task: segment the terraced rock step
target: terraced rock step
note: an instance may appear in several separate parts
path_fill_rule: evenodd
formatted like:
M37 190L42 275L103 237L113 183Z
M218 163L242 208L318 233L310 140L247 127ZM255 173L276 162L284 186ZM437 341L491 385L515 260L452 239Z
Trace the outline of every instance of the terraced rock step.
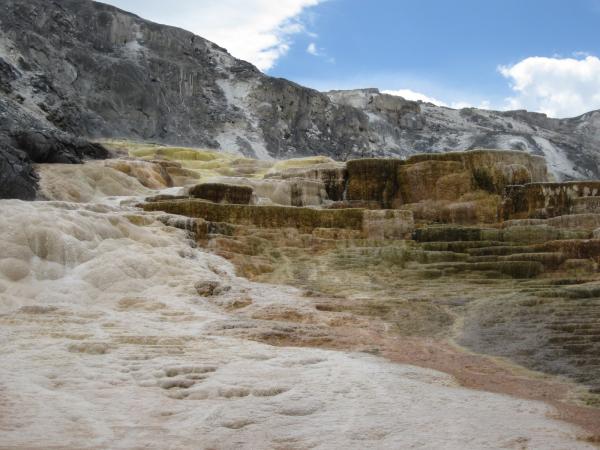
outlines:
M535 252L536 248L533 246L526 246L513 243L498 242L498 245L490 246L473 247L466 249L467 253L472 257L495 256L511 255L517 253L524 253Z
M452 241L448 242L442 241L433 241L429 242L421 242L421 247L426 250L450 251L457 252L464 252L471 253L471 249L482 249L493 248L497 246L505 246L507 243L500 241Z
M540 262L534 261L495 261L491 262L477 262L455 263L441 263L431 264L429 268L444 270L445 274L449 275L455 272L470 272L475 271L490 272L491 274L498 273L510 276L516 278L533 278L544 272L544 266Z
M426 226L415 230L413 235L413 239L418 242L439 242L484 241L529 244L540 243L544 243L548 241L572 239L585 239L590 238L592 234L590 230L568 229L560 229L546 225L536 225L516 225L504 228L486 228L445 225ZM479 245L473 244L473 248Z
M201 218L212 223L227 223L236 225L255 226L266 228L294 228L311 231L319 229L337 229L358 231L371 239L401 238L413 231L414 225L412 212L404 210L382 210L374 211L359 209L322 209L276 206L267 206L213 203L205 200L183 198L185 199L169 199L161 201L147 202L141 205L145 211L162 211L172 214L185 216L191 218Z
M263 206L228 204L218 204L198 199L182 199L178 200L146 203L142 205L145 211L162 211L172 214L176 214L194 218L201 218L213 222L225 222L234 224L256 226L270 228L283 228L287 227L303 229L328 228L334 228L358 230L362 230L364 211L359 209L324 210L278 206Z
M600 290L594 289L587 291L584 297L569 296L570 289L555 288L550 290L543 289L528 291L526 299L507 299L484 311L483 304L469 315L465 323L465 331L460 342L477 350L510 357L529 367L551 373L566 375L590 387L592 394L600 393L600 337ZM591 396L584 400L592 405L600 405L600 398Z
M191 187L188 192L191 197L207 200L216 203L245 204L250 204L252 200L253 190L250 186L231 185L220 183L204 183Z

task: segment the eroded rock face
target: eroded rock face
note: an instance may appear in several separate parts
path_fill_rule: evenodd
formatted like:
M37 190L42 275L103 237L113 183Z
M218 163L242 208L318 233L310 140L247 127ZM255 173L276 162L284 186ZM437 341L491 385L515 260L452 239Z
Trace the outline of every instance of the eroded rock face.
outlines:
M511 186L507 189L503 215L505 219L534 218L547 218L575 213L596 212L596 199L600 191L600 181L583 181L581 182L549 183L533 183L520 186Z
M589 448L569 424L548 418L552 411L542 403L486 392L515 379L485 358L445 344L444 337L461 329L461 319L468 319L469 335L485 353L499 348L511 359L526 341L526 358L546 369L548 361L557 362L564 376L592 375L586 382L594 383L594 335L587 332L593 311L588 298L569 313L577 298L552 298L544 306L527 283L487 271L452 273L452 264L467 260L466 251L436 251L406 240L363 240L351 230L316 229L309 233L301 230L213 224L182 216L170 216L107 205L105 195L94 203L1 201L0 206L0 258L2 358L2 403L13 407L9 416L2 415L1 445L12 448L58 447L87 448L92 440L107 448L123 446L122 424L140 447L187 448L196 446L200 434L205 447L232 448L248 441L267 448L281 447L283 442L302 448L319 446L395 448L423 447L494 447L525 443L534 448ZM99 163L45 167L60 170L60 185L46 190L64 192L70 181L88 179L87 168L95 164L125 183L135 178ZM570 399L552 386L528 396L538 383L519 370L517 385L527 388L527 399ZM464 380L416 365L475 377L467 390L458 384ZM230 260L231 264L203 249L191 247L187 237L194 230L199 244ZM233 263L239 273L270 283L254 283L235 275ZM568 286L564 289L581 296L588 286ZM566 324L556 312L567 313L576 320ZM352 417L348 428L348 411L369 411ZM446 261L446 267L428 268ZM273 284L293 284L302 289Z
M531 218L506 221L481 219L482 203L503 198L470 181L471 191L446 195L449 172L473 174L461 161L470 155L450 155L451 160L418 160L397 166L405 180L433 180L432 186L406 190L420 201L399 207L440 205L436 220L417 219L414 209L381 209L381 198L373 209L327 208L338 203L328 198L319 171L325 167L300 168L306 161L277 163L248 170L254 163L232 160L227 181L242 183L314 183L325 193L324 201L309 208L270 204L238 205L188 198L174 188L162 193L143 185L150 175L177 168L181 161L161 161L151 152L147 161L121 160L73 165L44 165L39 168L43 190L53 202L5 202L6 209L21 214L24 229L12 226L19 221L6 213L3 217L18 239L8 235L0 268L3 286L17 303L2 319L10 331L25 330L28 346L42 335L55 347L58 329L66 334L56 355L123 358L137 368L141 361L152 362L143 372L151 392L175 400L217 398L231 405L231 394L257 400L264 390L252 390L236 378L231 389L207 391L210 374L222 371L223 344L215 336L268 343L271 352L283 347L316 347L372 353L391 359L443 370L481 389L504 389L507 383L523 387L527 395L540 379L555 381L554 373L576 383L577 391L559 398L591 405L599 405L598 357L600 239L595 231L600 225L599 215L590 212L539 219ZM208 334L217 352L215 370L192 366L206 357L206 347L196 341L199 329ZM154 196L143 212L130 207L129 199L121 209L105 196ZM505 371L516 365L514 378L498 377L497 370L481 363L502 355ZM89 339L90 308L97 313L99 334ZM80 307L81 316L69 315L73 297L87 299ZM521 366L547 374L528 379ZM224 195L230 185L212 184L217 196ZM27 283L28 276L53 278L42 283ZM239 276L266 283L255 289ZM73 274L86 271L81 283L73 283ZM32 373L27 363L14 379ZM191 150L169 149L191 159ZM249 348L244 344L239 356L246 361ZM270 372L273 361L258 358ZM34 374L44 373L48 365L41 364ZM499 157L478 167L493 167ZM257 386L265 387L262 371ZM548 400L547 394L549 390L535 398ZM75 206L72 202L99 201ZM174 322L169 334L164 324ZM166 358L157 362L158 350ZM466 352L457 343L478 353ZM207 252L226 258L229 264ZM106 316L112 307L116 316ZM296 374L290 383L298 386Z
M255 195L255 202L258 204L271 204L302 207L307 206L319 206L329 201L325 186L322 182L311 179L301 178L293 178L279 179L275 178L255 179L225 178L218 178L219 184L226 186L231 186L242 185L247 189L252 189Z
M465 224L497 221L502 195L507 186L548 180L548 175L544 159L522 153L484 150L467 152L452 152L444 154L426 154L412 156L406 160L390 159L370 159L352 160L347 163L347 179L344 199L349 203L367 207L398 208L411 209L417 219Z
M591 228L560 228L538 222L527 224L508 221L504 227L470 227L451 225L422 225L408 238L413 227L410 210L333 210L342 220L306 224L291 212L303 208L281 208L295 221L282 223L274 219L273 207L253 206L252 213L241 218L236 205L214 205L223 215L196 209L190 213L168 201L146 205L147 210L155 209L229 221L231 226L220 223L209 224L205 231L196 234L198 243L231 261L242 275L254 280L295 285L316 293L317 310L384 318L394 332L404 336L438 336L454 332L460 343L484 353L508 357L529 368L566 376L591 388L585 399L594 404L600 379L594 369L597 362L598 343L595 338L598 328L597 298L600 291L596 282L600 250L600 241L592 238ZM289 328L284 331L257 335L256 339L278 345L328 346L336 344L307 325L299 330ZM265 319L310 321L310 317L288 312L271 312ZM362 232L357 221L353 227L339 228L360 212L362 216ZM327 304L327 295L339 299L331 305ZM269 215L270 219L254 219L262 214ZM182 223L188 231L195 227Z
M391 159L363 159L361 160L352 160L347 163L347 170L348 176L346 194L345 200L351 201L368 202L377 202L382 208L392 208L406 202L404 202L399 191L398 170L405 162L401 160Z
M56 134L51 131L46 132L41 130L23 130L15 133L13 136L19 149L24 150L33 162L40 163L60 163L67 164L80 163L82 159L86 157L95 159L106 158L108 154L105 148L99 144L92 143L67 135Z
M363 229L365 236L369 239L377 240L394 239L402 239L409 235L414 229L414 218L412 212L408 210L365 210L363 217Z
M361 209L319 209L277 206L263 206L232 204L220 204L198 199L177 199L146 203L142 205L145 211L163 211L168 213L203 219L213 222L223 222L238 225L254 226L266 228L294 228L311 231L318 228L346 229L364 232L368 235L372 233L390 236L400 236L412 231L413 225L412 213L408 211L380 211L374 212Z
M3 85L9 85L39 118L63 130L92 137L123 137L224 149L253 157L265 158L312 154L320 149L341 159L368 146L366 130L368 119L362 111L332 102L326 95L283 80L266 77L250 64L237 60L216 45L181 29L158 25L107 5L90 1L64 0L58 5L38 0L27 2L2 0L1 36L6 42L7 61L15 63L3 70ZM11 68L23 60L18 72Z
M293 179L297 178L305 180L315 181L323 184L328 199L335 201L342 201L345 195L347 174L346 164L337 162L316 164L309 167L293 168L288 168L284 170L268 173L264 178L271 179Z

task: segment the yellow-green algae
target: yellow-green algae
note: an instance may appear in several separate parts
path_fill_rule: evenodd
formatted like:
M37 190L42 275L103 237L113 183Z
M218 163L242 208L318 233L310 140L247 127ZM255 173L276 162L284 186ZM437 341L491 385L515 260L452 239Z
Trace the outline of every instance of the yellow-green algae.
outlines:
M335 163L334 159L324 156L313 156L309 157L299 158L294 158L285 160L281 160L274 163L272 167L271 172L278 172L283 171L289 169L302 168L309 167L313 165L331 163Z
M291 169L308 168L325 164L337 164L331 158L323 156L315 156L277 161L266 161L242 157L238 155L225 151L200 148L195 148L168 146L158 144L137 142L121 140L108 140L100 142L114 152L121 155L146 160L166 160L179 162L182 168L192 171L196 174L196 178L202 181L206 181L221 177L240 177L258 179L262 179L268 174L275 174Z
M196 173L199 179L205 180L222 176L241 176L249 178L262 178L274 163L267 161L263 161L241 157L237 155L217 150L180 147L167 146L149 143L139 143L128 141L111 140L102 143L110 149L130 157L146 160L164 160L175 161L181 164L182 168L190 170Z

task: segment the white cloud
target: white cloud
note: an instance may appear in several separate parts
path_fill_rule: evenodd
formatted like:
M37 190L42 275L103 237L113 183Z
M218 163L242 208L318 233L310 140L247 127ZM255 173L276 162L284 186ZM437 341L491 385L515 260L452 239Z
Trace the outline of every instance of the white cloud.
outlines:
M450 106L455 109L457 109L470 108L474 106L472 103L464 101L458 101L456 102L452 102Z
M319 56L320 54L320 53L315 43L314 42L310 42L306 50L307 52L308 53L314 56Z
M335 58L328 56L325 50L325 49L317 47L316 42L312 42L307 46L306 51L307 53L313 56L322 58L323 59L328 63L333 64L335 64Z
M471 108L475 108L488 110L492 109L491 101L487 100L483 100L476 104L466 101L455 101L450 103L450 107L456 109Z
M382 93L393 95L400 96L408 100L417 101L421 101L433 104L439 106L448 107L456 109L475 107L473 103L465 101L458 101L446 102L419 92L414 91L410 89L401 89L397 90L381 90ZM480 102L477 108L484 109L490 109L491 106L489 101L485 100Z
M277 60L289 51L292 35L306 31L300 19L301 14L308 8L324 1L324 0L199 0L179 0L176 6L163 0L105 0L107 2L151 20L187 29L228 49L233 56L252 62L261 70L267 70L273 67Z
M529 57L512 66L500 66L499 70L502 75L511 81L512 87L515 94L507 99L507 107L511 109L524 109L543 112L552 117L570 117L579 115L592 110L600 108L600 58L593 56L587 56L581 59L566 58Z
M421 101L434 104L440 106L444 106L448 107L449 105L442 101L437 99L415 91L408 89L401 89L397 90L383 90L382 93L398 96L405 98L406 100Z

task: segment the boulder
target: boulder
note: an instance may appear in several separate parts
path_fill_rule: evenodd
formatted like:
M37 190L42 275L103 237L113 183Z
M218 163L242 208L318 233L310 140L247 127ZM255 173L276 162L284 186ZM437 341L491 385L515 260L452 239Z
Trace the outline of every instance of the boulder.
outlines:
M0 95L0 197L5 198L34 199L38 188L37 179L31 163L79 163L86 158L105 158L110 154L102 145L93 143L58 130L46 124L21 105L18 101L12 98L5 98Z
M218 281L211 280L207 281L200 281L194 284L197 294L204 297L208 297L221 294L230 291L231 287L227 285L224 285Z
M93 143L66 134L43 130L37 130L22 130L16 133L14 137L19 149L25 152L33 162L40 163L64 163L68 164L79 163L85 158L101 159L109 156L108 151L101 144Z

